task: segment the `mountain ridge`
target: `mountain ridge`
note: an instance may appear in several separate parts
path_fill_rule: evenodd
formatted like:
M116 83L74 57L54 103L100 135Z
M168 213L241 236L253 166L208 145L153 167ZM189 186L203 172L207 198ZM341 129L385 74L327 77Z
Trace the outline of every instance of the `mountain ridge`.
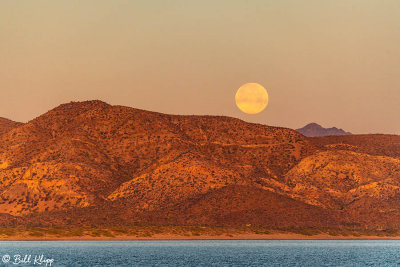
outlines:
M400 137L383 135L347 135L309 138L291 129L248 123L235 118L219 116L199 116L169 115L121 106L113 106L101 101L86 101L63 104L24 124L20 124L0 136L0 213L4 214L0 223L23 225L37 224L46 225L106 226L139 224L146 225L206 225L215 226L232 225L236 227L250 224L270 228L298 226L315 229L345 228L372 229L392 228L400 229L400 188Z
M4 134L10 131L15 128L19 127L19 126L23 125L23 123L12 121L12 120L1 117L0 118L0 135Z

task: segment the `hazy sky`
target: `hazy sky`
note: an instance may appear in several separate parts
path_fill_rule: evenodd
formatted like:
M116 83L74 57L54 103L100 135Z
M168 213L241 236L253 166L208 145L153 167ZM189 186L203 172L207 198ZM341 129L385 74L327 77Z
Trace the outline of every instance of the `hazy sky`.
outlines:
M336 126L355 133L400 133L399 115L400 111L400 0L298 1L268 0L207 0L191 1L145 0L141 1L103 0L82 1L66 0L30 1L0 0L0 116L19 121L27 121L62 103L80 100L99 99L109 103L174 114L211 114L238 117L247 121L294 128L300 127L309 122L317 122L325 126ZM257 115L245 115L236 108L234 98L237 89L246 82L258 82L267 89L270 97L268 109Z

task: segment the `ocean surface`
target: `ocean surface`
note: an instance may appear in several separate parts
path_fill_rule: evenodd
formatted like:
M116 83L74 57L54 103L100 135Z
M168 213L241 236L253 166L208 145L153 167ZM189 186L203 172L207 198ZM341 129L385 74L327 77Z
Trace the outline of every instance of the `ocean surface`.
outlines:
M233 241L219 240L217 241L0 241L0 266L47 266L97 266L400 266L400 241L394 240L237 240Z

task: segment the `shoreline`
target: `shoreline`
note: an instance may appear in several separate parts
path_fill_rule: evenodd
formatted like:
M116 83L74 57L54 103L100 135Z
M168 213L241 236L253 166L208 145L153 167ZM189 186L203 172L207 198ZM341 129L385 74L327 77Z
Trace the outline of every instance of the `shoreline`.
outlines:
M156 234L150 237L130 236L105 237L103 236L99 237L87 236L60 237L54 236L32 237L26 236L0 237L0 241L179 241L224 240L400 240L400 236L373 236L365 235L355 236L347 235L349 236L340 235L334 236L327 234L306 235L290 233L275 233L273 234L243 234L221 235L210 235L188 236L169 234Z

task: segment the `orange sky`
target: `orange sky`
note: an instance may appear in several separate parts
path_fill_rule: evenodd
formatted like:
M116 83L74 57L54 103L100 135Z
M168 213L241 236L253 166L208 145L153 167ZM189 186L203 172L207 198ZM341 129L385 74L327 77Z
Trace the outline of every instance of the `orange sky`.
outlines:
M325 126L336 126L355 133L400 133L398 118L400 110L400 1L394 0L301 1L233 0L172 1L162 0L125 1L117 0L109 1L97 0L85 1L69 0L27 1L1 0L0 5L0 116L20 121L27 121L62 103L74 100L100 99L107 102L167 113L182 114L210 114L234 116L248 121L294 128L300 127L309 122L317 122ZM265 111L257 115L244 115L236 107L234 101L235 92L243 83L256 82L267 88L270 98L269 105Z

